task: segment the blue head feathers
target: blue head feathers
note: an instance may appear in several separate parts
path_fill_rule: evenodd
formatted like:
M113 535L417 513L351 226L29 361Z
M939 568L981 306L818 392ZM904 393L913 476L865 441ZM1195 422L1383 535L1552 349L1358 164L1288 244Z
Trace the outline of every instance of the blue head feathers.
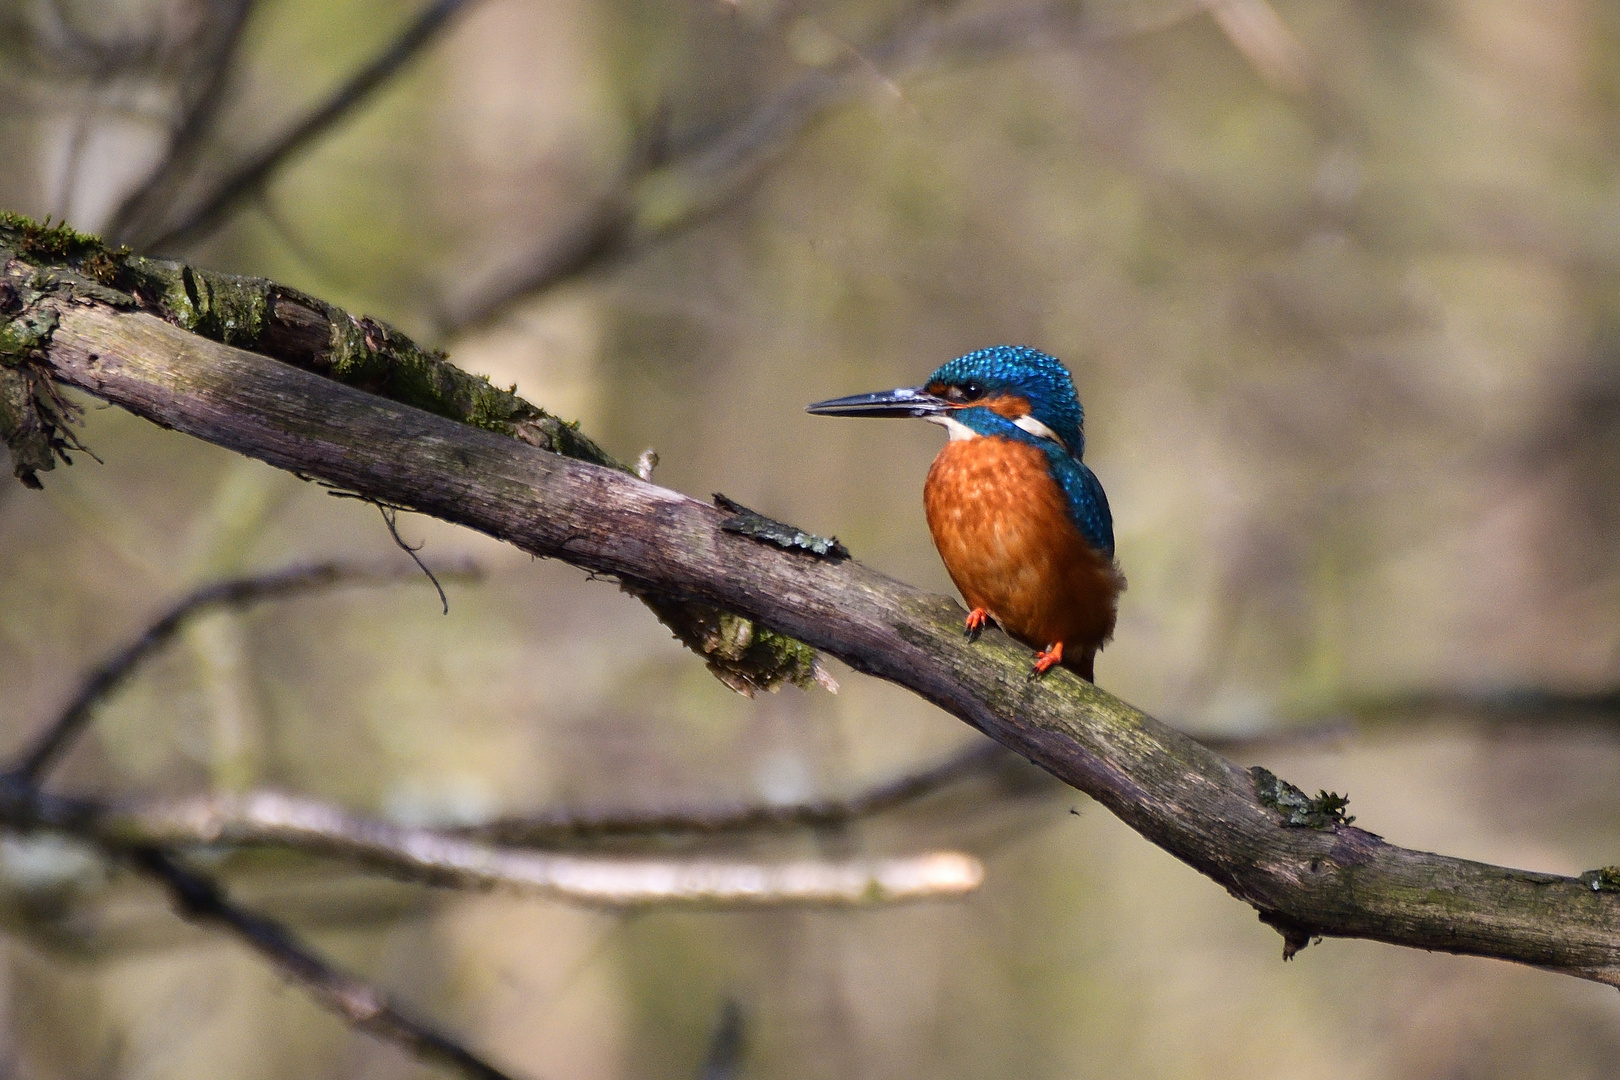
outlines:
M1012 440L1037 447L1046 457L1051 475L1063 489L1071 517L1094 547L1112 556L1114 548L1112 518L1102 486L1081 459L1084 447L1082 410L1069 372L1057 358L1028 347L1003 345L972 352L940 366L922 387L906 387L813 403L807 410L817 415L923 418L946 425L957 439L958 427L978 436Z
M1083 413L1069 372L1057 358L1029 347L1001 345L979 350L957 358L939 367L927 380L926 389L945 397L953 388L965 396L949 395L954 400L988 400L1011 396L1028 401L1030 415L1052 431L1077 460L1084 454Z

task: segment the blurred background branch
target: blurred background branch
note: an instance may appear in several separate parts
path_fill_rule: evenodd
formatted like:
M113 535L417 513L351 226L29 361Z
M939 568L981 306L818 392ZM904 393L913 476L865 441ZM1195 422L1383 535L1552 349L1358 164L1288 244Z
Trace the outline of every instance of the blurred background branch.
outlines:
M403 570L323 564L213 583L193 592L152 622L136 639L92 672L68 705L0 781L0 826L27 835L41 830L92 842L114 861L126 862L166 886L184 917L227 930L347 1022L424 1060L482 1080L503 1080L506 1075L448 1036L429 1028L392 1005L379 990L335 967L279 923L230 902L219 882L178 862L177 849L272 847L341 860L394 877L440 888L483 890L500 887L568 902L619 908L677 904L878 904L956 895L979 887L984 871L977 858L956 852L847 861L803 860L785 863L551 855L500 849L434 829L410 828L358 817L317 801L267 792L201 797L158 805L118 808L44 794L38 788L46 773L86 730L97 708L189 622L213 610L254 604L356 584L394 583L406 576ZM698 827L707 833L790 824L838 825L927 795L983 767L989 756L977 747L945 764L838 804L761 808L729 815L708 811L680 820L668 814L635 824L626 816L603 816L554 829L573 838ZM442 577L477 580L478 567L440 567Z
M375 59L358 70L315 109L225 176L212 180L209 188L174 220L173 189L187 178L188 154L203 136L209 113L189 112L160 168L121 205L108 230L112 238L137 245L144 251L162 253L179 248L213 227L225 215L255 194L276 170L364 104L371 95L438 38L471 0L432 0ZM249 12L224 9L232 29L224 36L208 69L211 77L202 92L205 102L219 93L218 74L228 68L240 24Z
M423 1061L448 1067L475 1080L510 1080L509 1076L457 1042L403 1013L375 988L338 969L314 953L278 923L232 904L215 881L185 868L161 850L135 848L128 854L133 864L167 887L180 914L193 921L219 926L270 962L291 982L311 993L327 1008L357 1028L395 1045Z
M211 583L186 596L148 626L142 634L91 672L67 706L48 724L8 773L8 779L36 785L91 721L96 707L123 684L143 661L167 644L190 621L221 608L240 607L315 591L356 584L391 584L423 574L420 569L365 567L328 563L312 566L296 566L266 574ZM448 580L476 581L481 574L476 565L438 566L434 573Z

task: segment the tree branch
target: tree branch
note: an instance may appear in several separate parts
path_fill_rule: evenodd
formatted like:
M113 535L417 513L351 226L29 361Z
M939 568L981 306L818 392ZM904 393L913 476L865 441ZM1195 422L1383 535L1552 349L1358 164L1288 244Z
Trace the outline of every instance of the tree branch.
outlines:
M442 352L424 349L392 327L368 317L358 317L308 295L269 281L201 270L182 263L132 256L64 226L49 227L0 211L0 436L11 450L15 473L28 487L78 446L71 434L75 406L56 393L43 365L41 346L54 331L58 315L45 298L94 300L120 309L141 308L211 340L250 349L397 401L560 453L630 472L571 424L449 363ZM704 657L711 672L728 687L747 696L784 684L835 686L810 647L749 620L710 606L625 583L686 646Z
M582 856L503 849L436 829L403 826L355 815L317 801L270 792L215 795L139 807L113 808L57 799L36 822L125 848L224 845L236 847L284 847L359 863L401 879L441 887L476 890L497 888L578 904L618 908L681 905L879 904L955 895L976 889L984 873L978 859L956 852L934 852L915 856L845 860L800 860L782 863L712 859Z
M29 356L51 376L157 422L276 465L485 532L538 556L558 558L640 588L733 611L834 654L859 670L905 686L1096 799L1134 829L1251 905L1283 935L1290 954L1318 935L1362 937L1413 947L1498 957L1620 986L1620 873L1575 878L1516 870L1400 848L1325 815L1316 827L1291 824L1294 789L1244 769L1064 670L1036 682L1028 677L1029 652L997 632L968 643L960 633L961 608L848 560L824 558L726 530L726 513L623 472L542 451L515 439L436 416L188 332L154 317L81 295L76 303L54 293L37 299L18 317L36 329L48 308L53 328L30 337Z

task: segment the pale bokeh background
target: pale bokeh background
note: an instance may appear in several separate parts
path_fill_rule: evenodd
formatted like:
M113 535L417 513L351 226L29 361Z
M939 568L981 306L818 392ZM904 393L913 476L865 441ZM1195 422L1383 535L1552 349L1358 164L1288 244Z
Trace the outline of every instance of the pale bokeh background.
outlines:
M1099 682L1188 730L1253 736L1360 714L1361 735L1243 750L1305 788L1348 790L1359 823L1399 843L1564 874L1620 860L1620 746L1612 714L1465 713L1454 698L1609 692L1620 674L1620 11L1597 0L1233 1L1105 0L1057 11L1080 32L892 73L877 62L747 187L690 227L458 330L457 315L574 233L608 193L654 117L676 156L699 147L805 73L872 57L906 19L1016 18L1014 4L849 4L759 0L481 0L423 57L208 236L164 252L278 279L395 323L583 426L623 459L656 446L661 482L699 496L715 491L848 543L858 557L910 582L950 589L923 527L919 488L939 433L925 426L808 418L806 401L920 381L940 361L992 342L1032 343L1069 361L1088 412L1088 458L1109 489L1129 588ZM870 912L658 913L631 918L497 897L451 897L306 871L281 906L325 948L521 1075L559 1079L695 1077L726 999L745 1015L747 1078L1611 1077L1620 1058L1620 1001L1611 990L1509 965L1332 940L1282 964L1279 938L1243 906L1070 792L1037 800L766 845L765 855L961 845L987 857L989 882L969 900ZM447 618L425 584L343 591L203 621L108 707L57 783L109 795L276 786L409 821L465 821L552 807L661 806L837 793L938 760L971 733L903 692L839 670L843 691L736 698L618 590L440 523L403 519L430 558L475 557L491 571L482 586L453 585ZM198 582L318 558L400 560L374 511L92 403L82 437L105 459L48 474L43 494L0 485L0 750L15 748L65 700L80 673ZM329 1018L232 944L177 924L156 894L53 849L6 840L0 1061L13 1077L397 1077L432 1073ZM162 152L188 41L212 10L198 0L10 0L0 13L0 206L96 229ZM254 6L200 174L205 181L280 130L386 42L415 8L388 0L267 0ZM276 904L274 872L241 883Z

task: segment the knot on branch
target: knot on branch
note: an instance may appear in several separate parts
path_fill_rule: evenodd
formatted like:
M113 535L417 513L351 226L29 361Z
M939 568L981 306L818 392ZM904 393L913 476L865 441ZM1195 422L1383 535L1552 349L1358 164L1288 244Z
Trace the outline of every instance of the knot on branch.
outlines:
M133 256L125 261L122 279L128 281L144 307L155 309L163 318L194 333L230 346L253 350L259 346L269 320L270 290L258 287L254 279L196 269L185 264Z
M1349 796L1323 790L1315 797L1307 796L1302 789L1280 778L1265 768L1257 766L1248 770L1254 782L1256 795L1264 805L1283 814L1285 825L1327 831L1354 822L1355 816L1345 814Z
M1320 935L1315 934L1311 929L1280 912L1263 910L1259 912L1259 920L1277 930L1284 940L1283 959L1287 962L1310 944L1321 940Z

